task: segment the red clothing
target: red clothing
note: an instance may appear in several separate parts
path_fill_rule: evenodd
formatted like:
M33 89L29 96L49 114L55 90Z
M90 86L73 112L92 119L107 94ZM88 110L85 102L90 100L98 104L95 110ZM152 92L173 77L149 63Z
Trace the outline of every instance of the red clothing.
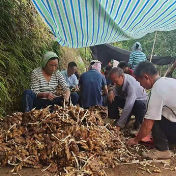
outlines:
M134 77L135 77L133 73L134 71L131 69L129 69L128 74Z
M105 75L104 72L101 72L102 75Z

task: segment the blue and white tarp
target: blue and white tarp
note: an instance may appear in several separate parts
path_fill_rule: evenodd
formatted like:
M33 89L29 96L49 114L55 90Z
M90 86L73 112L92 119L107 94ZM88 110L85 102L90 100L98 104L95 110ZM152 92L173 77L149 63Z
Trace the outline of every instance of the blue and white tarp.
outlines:
M142 37L148 33L156 31L167 31L171 30L176 29L176 0L32 0L37 10L44 20L52 32L55 36L57 41L63 46L73 47L75 48L80 47L91 46L106 43L110 43L124 40L137 39Z

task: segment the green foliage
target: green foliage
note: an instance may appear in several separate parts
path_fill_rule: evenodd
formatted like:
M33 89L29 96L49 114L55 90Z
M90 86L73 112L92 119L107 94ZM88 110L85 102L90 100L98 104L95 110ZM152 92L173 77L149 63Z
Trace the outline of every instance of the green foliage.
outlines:
M16 110L21 110L21 105L20 101L23 90L29 87L30 74L33 69L40 65L41 59L44 52L48 50L52 50L59 55L61 55L59 43L53 41L53 37L43 23L32 5L31 1L25 0L0 0L0 9L1 13L0 20L0 79L0 116L6 112L10 112Z
M167 31L163 32L159 31L157 32L157 36L154 49L153 55L160 56L169 56L176 57L176 30L172 30L174 31ZM146 55L150 56L152 52L152 49L155 36L155 33L152 33L148 34L142 38L141 39L125 41L114 43L112 44L123 49L131 51L131 49L134 43L137 41L141 43L143 51ZM157 66L157 68L162 77L163 76L168 68L168 66ZM176 72L175 70L173 74L175 78L176 76Z
M162 56L171 56L175 57L176 55L176 30L172 30L174 31L167 31L163 32L159 31L157 33L157 37L156 41L153 55ZM137 41L141 43L143 50L143 51L145 54L150 56L152 51L153 42L155 37L155 33L152 33L148 34L142 38L141 39L125 41L114 43L112 44L119 47L123 49L125 49L131 51L131 49L134 43Z
M85 64L82 59L81 57L77 57L76 60L78 71L79 74L83 74L81 73L85 72Z
M91 62L92 57L90 48L86 47L87 48L79 48L78 50L81 57L86 64L87 65L89 65L90 60Z

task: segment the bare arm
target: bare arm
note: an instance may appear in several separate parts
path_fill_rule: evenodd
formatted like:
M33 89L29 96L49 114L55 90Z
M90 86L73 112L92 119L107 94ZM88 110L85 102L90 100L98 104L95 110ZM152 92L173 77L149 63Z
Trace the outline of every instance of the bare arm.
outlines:
M108 87L108 92L111 88L111 84L108 84L107 89Z
M103 91L104 95L107 95L108 93L107 85L106 85L104 86L103 87Z
M114 91L112 90L110 90L108 94L108 99L109 103L112 103L114 101L115 95Z
M64 94L64 98L66 102L69 102L70 92L71 91L67 89Z
M143 122L140 130L138 134L135 139L138 143L140 141L150 133L153 127L155 121L153 120L148 119L144 119L144 122Z
M63 89L64 91L64 98L66 102L69 102L70 92L70 91L66 82L62 74L61 73L61 72L56 73L58 74L59 78L59 83Z
M134 145L138 143L140 141L150 133L153 127L155 121L153 120L148 119L144 119L144 120L141 127L139 132L137 136L134 138L129 139L127 142L128 145Z

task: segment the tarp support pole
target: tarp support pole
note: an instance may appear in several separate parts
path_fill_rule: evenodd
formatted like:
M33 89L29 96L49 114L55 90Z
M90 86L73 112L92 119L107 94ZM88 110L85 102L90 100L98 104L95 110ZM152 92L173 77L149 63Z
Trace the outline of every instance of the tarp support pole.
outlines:
M87 61L86 52L86 46L85 48L85 57Z
M156 40L157 36L157 30L155 33L155 36L153 44L152 50L150 58L150 62L151 62L154 50Z

